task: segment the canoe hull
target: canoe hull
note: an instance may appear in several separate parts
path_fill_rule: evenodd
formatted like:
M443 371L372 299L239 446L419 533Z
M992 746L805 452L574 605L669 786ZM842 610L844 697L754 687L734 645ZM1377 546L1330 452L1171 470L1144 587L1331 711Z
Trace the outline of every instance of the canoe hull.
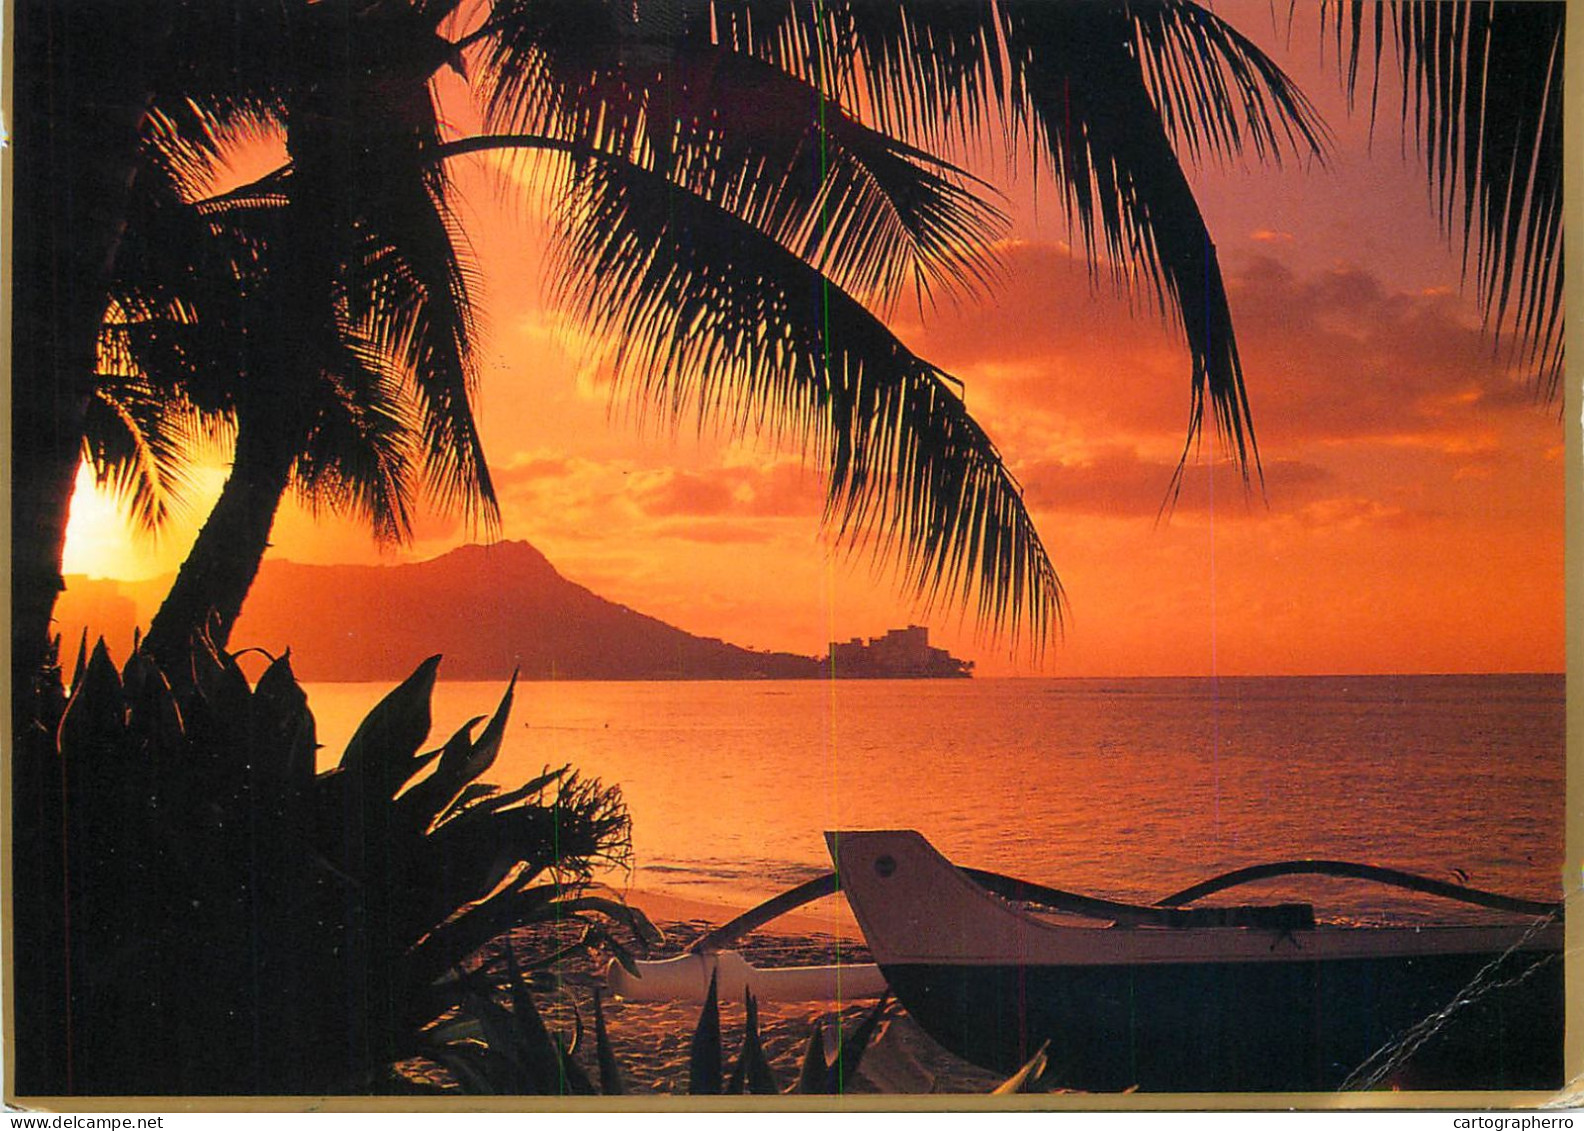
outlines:
M1564 1017L1563 928L1559 922L1413 927L1120 927L1060 925L1030 914L980 888L912 830L828 833L841 884L877 962L899 1000L936 1041L973 1063L1011 1073L1048 1040L1047 1080L1088 1091L1328 1091L1346 1087L1552 1091L1561 1086Z
M1441 1013L1480 972L1488 956L1460 956L1328 962L1048 966L913 964L882 967L893 991L919 1024L950 1051L983 1066L1011 1074L1047 1040L1048 1079L1078 1090L1199 1092L1330 1091L1352 1084L1355 1069L1419 1024ZM1509 957L1505 976L1528 975L1454 1010L1400 1065L1390 1066L1373 1085L1416 1089L1555 1090L1563 1083L1562 1041L1564 998L1561 962L1532 954Z

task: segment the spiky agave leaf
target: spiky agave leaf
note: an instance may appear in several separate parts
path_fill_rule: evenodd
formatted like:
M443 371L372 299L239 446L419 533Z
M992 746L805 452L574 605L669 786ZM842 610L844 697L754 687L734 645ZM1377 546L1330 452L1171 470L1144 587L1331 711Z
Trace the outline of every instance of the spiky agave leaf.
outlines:
M828 1067L822 1094L841 1094L845 1091L847 1079L857 1073L863 1056L878 1031L880 1023L890 1004L890 995L888 990L866 1013L855 1029L841 1039L836 1058Z
M369 776L372 790L381 796L392 797L412 775L414 762L431 726L431 699L441 656L435 655L422 662L409 677L382 698L361 722L348 743L339 761L341 773Z
M516 956L512 940L506 939L505 951L514 1026L521 1043L531 1048L548 1044L553 1057L553 1076L540 1076L540 1091L553 1091L557 1094L594 1094L593 1084L571 1055L576 1045L576 1037L570 1047L564 1044L558 1034L551 1034L544 1024ZM581 1018L575 1015L577 1027L581 1033Z
M603 1008L601 987L595 986L593 992L593 1005L597 1063L599 1071L600 1093L607 1095L626 1095L626 1087L623 1075L610 1043Z
M727 1089L728 1094L780 1095L780 1085L766 1056L760 1039L757 1002L750 988L745 990L745 1017L743 1043Z
M722 1073L723 1063L721 1025L717 989L717 972L712 972L704 1004L690 1044L688 1095L719 1095L722 1091Z
M1547 396L1556 396L1565 364L1562 233L1563 197L1563 52L1567 5L1559 2L1429 3L1416 0L1377 4L1327 3L1324 17L1334 32L1350 98L1354 98L1366 42L1372 57L1370 107L1372 121L1379 103L1383 53L1389 37L1397 54L1402 133L1412 135L1425 157L1443 225L1463 245L1465 278L1472 268L1487 322L1494 334L1515 336Z
M801 1064L798 1078L792 1090L794 1094L826 1094L828 1067L826 1059L822 1024L817 1019L812 1026Z
M445 808L453 802L461 788L456 771L457 765L466 759L472 748L472 732L484 716L476 716L462 724L439 750L429 752L425 763L439 759L435 772L409 785L395 800L396 809L404 826L412 833L427 832Z
M1030 1091L1045 1069L1049 1042L1048 1038L1018 1071L991 1090L991 1095L1014 1095Z
M423 930L437 922L449 908L433 905L426 885L442 884L453 871L480 877L483 888L472 896L479 899L515 872L515 887L524 889L548 871L557 884L586 880L595 862L619 863L626 848L607 843L624 826L626 814L613 790L602 788L596 795L578 796L562 791L548 804L517 805L471 818L440 823L425 839L425 852L412 865L409 875L412 891L407 898L418 908L429 908L416 914L415 930Z

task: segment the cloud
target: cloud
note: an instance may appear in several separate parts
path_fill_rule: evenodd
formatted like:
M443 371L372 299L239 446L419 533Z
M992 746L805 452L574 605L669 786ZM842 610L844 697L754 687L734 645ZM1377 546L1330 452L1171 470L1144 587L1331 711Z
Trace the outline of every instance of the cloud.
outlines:
M512 535L550 544L590 546L613 539L633 546L664 541L723 543L765 543L784 536L807 540L816 530L824 499L820 477L792 458L759 456L734 447L681 451L668 445L613 459L562 456L541 451L518 452L494 473L502 503L504 527Z
M569 474L572 468L572 461L562 457L531 456L520 455L505 466L491 469L492 478L498 489L507 489L524 484L529 484L549 479L563 478Z
M1224 461L1215 464L1191 463L1184 468L1179 491L1171 497L1177 464L1144 458L1134 449L1111 445L1086 458L1035 460L1016 469L1029 506L1037 511L1133 518L1214 512L1219 519L1293 512L1322 498L1326 489L1334 487L1332 474L1323 467L1292 460L1277 460L1264 465L1264 500L1257 484L1246 484L1236 468Z
M680 516L756 518L812 517L819 513L824 499L818 475L793 460L776 460L767 464L729 463L697 472L666 468L634 476L628 492L640 511L655 518Z
M1345 266L1301 278L1272 258L1255 259L1231 280L1231 296L1259 428L1268 436L1338 440L1375 439L1418 443L1450 451L1489 444L1493 426L1503 418L1535 416L1532 392L1502 364L1491 342L1471 320L1465 299L1440 288L1412 292L1387 290L1373 273Z
M776 532L766 528L764 523L732 520L708 520L704 521L684 521L664 523L656 527L655 534L661 537L701 543L721 545L752 544L757 545L771 543L777 539Z
M733 489L719 474L705 475L667 469L645 474L630 486L640 509L652 516L692 515L697 516L719 516L732 509L734 501Z
M1263 254L1228 270L1228 285L1257 435L1264 451L1297 457L1305 444L1362 441L1418 445L1450 454L1512 444L1511 427L1531 436L1548 425L1525 381L1511 372L1481 329L1469 297L1439 287L1410 291L1390 289L1373 272L1345 265L1299 274ZM1183 443L1190 402L1190 361L1179 331L1160 317L1152 295L1124 296L1091 279L1081 260L1050 244L1016 243L1005 246L1006 282L984 307L943 310L927 321L903 328L916 350L963 381L968 405L1006 452L1056 436L1093 448L1097 437L1134 445L1164 459Z

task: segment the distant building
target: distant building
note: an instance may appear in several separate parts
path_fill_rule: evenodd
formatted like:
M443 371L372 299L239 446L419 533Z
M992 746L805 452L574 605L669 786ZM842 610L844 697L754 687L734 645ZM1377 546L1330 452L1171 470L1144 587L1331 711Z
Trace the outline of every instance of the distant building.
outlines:
M857 636L845 642L832 642L824 662L829 675L835 678L966 678L972 674L973 662L952 657L945 649L929 646L928 627L912 625L905 628L889 630L884 636L869 639L867 643Z

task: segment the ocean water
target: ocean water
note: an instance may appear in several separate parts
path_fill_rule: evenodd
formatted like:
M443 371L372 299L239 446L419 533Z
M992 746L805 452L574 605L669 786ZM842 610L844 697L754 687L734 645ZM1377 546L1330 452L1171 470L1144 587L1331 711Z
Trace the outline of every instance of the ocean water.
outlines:
M632 683L550 682L519 685L504 748L488 778L506 786L568 761L585 775L620 785L633 818L634 871L614 883L745 907L829 868L822 833L830 829L916 827L952 860L1065 888L1126 899L1151 900L1225 869L1285 858L1340 858L1396 867L1534 898L1559 897L1563 862L1564 678L1560 675L1178 679ZM1244 889L1245 899L1307 898L1324 917L1356 921L1456 921L1490 914L1349 880L1283 880ZM326 766L333 763L358 720L389 687L369 684L309 684ZM434 746L467 718L492 712L504 684L440 683L434 700Z

